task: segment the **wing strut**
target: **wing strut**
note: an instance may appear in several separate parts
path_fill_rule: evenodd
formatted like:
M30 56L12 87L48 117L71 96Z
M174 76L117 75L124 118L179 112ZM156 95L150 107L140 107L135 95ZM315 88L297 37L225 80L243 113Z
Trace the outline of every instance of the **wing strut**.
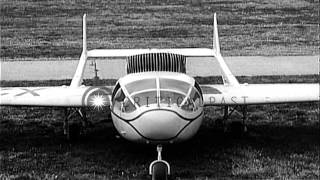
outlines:
M216 58L222 70L222 76L224 84L228 85L232 85L236 86L240 84L239 83L226 64L220 52L220 48L219 41L217 24L216 13L214 13L214 22L213 39L213 50Z
M81 56L75 73L71 83L70 86L73 87L79 87L81 85L84 71L87 59L87 50L86 33L86 14L84 14L83 19L83 48Z

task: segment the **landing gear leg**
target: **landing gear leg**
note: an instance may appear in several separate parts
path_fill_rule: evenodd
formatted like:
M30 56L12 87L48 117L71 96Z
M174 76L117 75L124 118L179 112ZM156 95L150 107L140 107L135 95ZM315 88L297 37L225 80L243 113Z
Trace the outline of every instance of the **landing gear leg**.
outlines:
M229 115L229 110L230 112L229 107L230 106L224 106L224 114L222 124L223 122L223 131L226 132L227 132L227 122Z
M224 109L224 114L222 123L223 123L224 132L227 132L229 128L231 132L237 134L242 134L246 132L247 132L246 121L248 119L247 112L247 106L245 105L238 106L238 105L229 110L229 106L225 106ZM230 123L228 123L229 116L230 117L233 113L234 112L235 112L242 115L242 121L233 121Z
M81 129L81 125L79 122L75 122L75 121L70 124L70 119L71 121L73 117L77 115L80 117L82 123L82 127L84 127L88 125L89 123L87 120L86 113L84 109L82 108L66 108L65 111L65 117L63 126L64 132L68 140L76 140L80 135Z
M247 118L247 106L245 105L241 105L243 106L239 106L238 105L239 109L237 112L242 115L242 121L233 121L230 126L231 130L231 132L235 134L236 135L241 135L247 132L246 122Z
M170 175L170 167L169 163L163 160L162 159L161 153L162 151L162 147L163 146L159 145L157 147L158 158L150 164L149 169L149 173L152 177L152 180L166 180L168 179L168 175Z
M227 127L227 123L229 115L230 109L229 111L229 106L224 106L223 109L223 116L220 120L220 118L216 120L215 121L215 125L218 129L222 129L224 131L222 132L227 132L228 128Z
M247 106L245 105L241 107L243 117L242 120L243 128L243 132L246 133L247 131L247 129L246 122L248 118L247 113Z
M80 108L76 110L78 111L77 112L80 117L81 117L80 119L83 127L92 126L92 123L89 121L88 120L86 112L84 108Z

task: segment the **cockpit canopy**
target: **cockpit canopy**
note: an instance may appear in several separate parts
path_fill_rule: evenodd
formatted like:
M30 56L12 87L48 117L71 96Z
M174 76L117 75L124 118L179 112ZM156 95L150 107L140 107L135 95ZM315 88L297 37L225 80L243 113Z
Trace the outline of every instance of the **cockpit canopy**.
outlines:
M192 83L174 78L157 76L153 77L149 77L135 80L125 84L119 83L115 88L113 98L113 111L120 111L123 113L130 113L142 107L176 107L180 108L185 111L191 112L196 111L199 106L202 106L203 102L200 87L193 81Z

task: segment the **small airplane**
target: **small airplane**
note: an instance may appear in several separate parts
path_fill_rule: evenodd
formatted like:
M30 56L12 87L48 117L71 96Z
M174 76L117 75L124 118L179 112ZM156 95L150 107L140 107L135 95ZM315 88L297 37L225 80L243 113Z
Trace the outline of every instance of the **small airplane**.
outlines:
M36 106L59 107L65 108L64 132L70 139L76 131L69 122L72 115L77 114L82 122L87 122L85 110L89 107L95 110L110 110L113 123L115 128L123 138L135 142L157 145L158 158L149 165L149 172L153 179L167 179L171 171L169 163L161 158L162 145L170 143L176 143L188 140L196 134L202 123L204 112L204 106L223 106L224 112L222 122L226 127L228 118L236 109L244 115L238 126L241 131L246 131L245 122L247 118L247 105L299 102L319 102L319 84L240 84L226 64L220 52L216 14L214 14L213 49L203 48L163 49L101 49L87 50L86 29L86 15L83 16L83 50L74 76L69 86L49 87L1 87L0 106ZM101 58L127 58L126 70L128 74L118 80L115 86L82 86L83 74L88 57ZM187 57L209 57L215 57L222 71L223 84L215 84L199 85L194 78L186 75L186 61Z

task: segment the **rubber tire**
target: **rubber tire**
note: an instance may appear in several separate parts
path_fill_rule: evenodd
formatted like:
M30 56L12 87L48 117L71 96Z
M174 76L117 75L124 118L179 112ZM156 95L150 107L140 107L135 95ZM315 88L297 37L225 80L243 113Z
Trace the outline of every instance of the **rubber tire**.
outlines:
M152 168L153 168L152 171L152 180L167 180L168 178L168 172L167 165L165 163L161 162L158 162L154 164Z

